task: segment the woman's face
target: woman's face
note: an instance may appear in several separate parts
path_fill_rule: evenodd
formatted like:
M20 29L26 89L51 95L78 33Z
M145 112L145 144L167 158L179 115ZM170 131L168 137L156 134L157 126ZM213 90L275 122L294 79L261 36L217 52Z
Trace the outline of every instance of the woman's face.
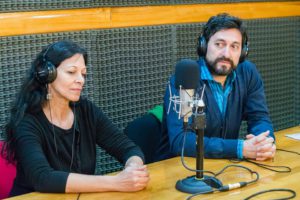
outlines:
M87 72L85 63L84 58L82 54L76 54L71 57L63 61L57 68L57 76L55 80L50 84L49 85L50 92L52 95L52 99L55 99L53 98L64 100L68 102L72 101L74 102L79 100L82 89L85 81L85 77Z

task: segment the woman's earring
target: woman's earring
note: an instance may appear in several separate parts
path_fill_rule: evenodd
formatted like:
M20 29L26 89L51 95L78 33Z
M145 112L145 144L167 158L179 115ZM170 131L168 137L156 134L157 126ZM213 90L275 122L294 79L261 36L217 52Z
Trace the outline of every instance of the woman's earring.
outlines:
M46 97L47 100L51 100L52 99L52 95L49 90L48 85L49 84L46 84L46 88L47 92Z
M51 93L47 93L46 98L47 100L51 100L52 98L52 94Z

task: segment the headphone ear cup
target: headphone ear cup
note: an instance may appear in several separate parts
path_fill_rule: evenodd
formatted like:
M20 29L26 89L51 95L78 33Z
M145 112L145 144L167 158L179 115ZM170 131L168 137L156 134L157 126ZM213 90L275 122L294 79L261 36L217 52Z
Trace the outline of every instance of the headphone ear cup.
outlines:
M55 80L57 76L57 72L56 68L51 62L47 61L46 61L44 65L42 67L40 71L36 72L36 77L39 82L43 84L47 84L51 83Z
M48 72L47 83L51 83L56 79L57 75L57 71L55 65L54 66L51 62L47 61L46 65L47 65Z
M200 36L198 40L198 44L197 51L199 57L205 57L207 49L207 44L206 39L202 36Z
M247 43L243 45L243 48L242 48L240 57L239 62L240 63L244 61L248 55L249 49Z

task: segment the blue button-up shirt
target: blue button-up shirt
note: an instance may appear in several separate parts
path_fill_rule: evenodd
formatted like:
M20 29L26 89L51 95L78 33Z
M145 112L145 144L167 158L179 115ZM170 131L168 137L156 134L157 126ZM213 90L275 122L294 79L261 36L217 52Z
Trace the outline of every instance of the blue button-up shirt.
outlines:
M215 81L212 76L207 67L208 66L203 66L201 69L201 79L203 80L207 80L208 83L214 95L215 99L222 114L224 116L226 110L227 104L227 100L228 96L232 89L233 83L236 77L236 72L234 71L229 75L228 75L226 79L224 89L223 87L221 84L221 83Z
M233 84L236 78L236 72L234 71L229 75L227 77L225 81L224 87L218 82L213 79L213 77L208 69L206 65L205 65L201 67L201 79L207 81L209 86L210 87L218 106L223 118L224 118L227 106L227 102L228 96L232 90ZM243 158L243 152L242 154L243 146L243 140L238 140L237 151L237 157L241 159Z

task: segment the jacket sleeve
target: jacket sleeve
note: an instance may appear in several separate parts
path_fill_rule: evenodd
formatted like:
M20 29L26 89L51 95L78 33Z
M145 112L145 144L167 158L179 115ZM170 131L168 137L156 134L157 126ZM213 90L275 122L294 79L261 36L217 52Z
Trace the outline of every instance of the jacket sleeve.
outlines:
M38 132L39 130L36 124L33 120L28 120L24 119L19 125L16 130L14 134L16 142L16 154L18 162L17 165L20 165L24 171L25 177L29 181L36 191L40 192L59 193L64 193L65 191L66 184L69 173L61 171L54 170L50 165L45 155L45 151L42 147L42 138L40 137Z
M271 120L270 119L265 96L263 82L261 77L256 68L254 64L247 62L250 65L246 68L247 78L246 82L247 84L247 93L245 109L244 113L244 117L247 121L248 127L248 133L252 134L257 135L268 130L270 131L270 136L274 137L274 132Z
M171 154L176 155L180 155L182 149L184 134L186 135L185 144L185 156L195 157L197 153L196 148L196 133L189 131L185 132L183 125L183 118L179 119L178 114L179 113L174 110L178 111L179 107L174 108L174 102L170 102L170 96L169 85L168 85L165 93L164 100L164 105L166 121L168 132L170 146L170 150ZM237 157L237 146L238 140L230 139L225 139L214 137L204 137L204 156L207 158L233 158ZM172 96L174 95L179 96L179 93L175 87L174 82L174 76L172 76L170 80L170 87Z

